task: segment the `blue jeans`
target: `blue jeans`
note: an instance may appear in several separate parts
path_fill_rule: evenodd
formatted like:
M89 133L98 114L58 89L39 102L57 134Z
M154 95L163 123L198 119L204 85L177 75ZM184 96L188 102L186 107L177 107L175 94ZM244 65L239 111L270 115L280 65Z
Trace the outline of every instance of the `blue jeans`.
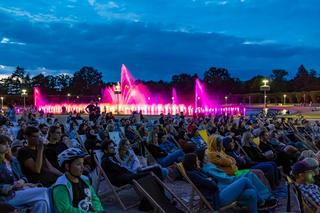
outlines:
M258 198L258 203L266 200L271 198L272 196L272 195L268 188L264 184L254 173L250 172L242 176L248 178L252 184L256 189Z
M31 188L22 190L15 192L15 196L7 202L11 205L19 209L23 209L31 207L31 213L40 213L38 212L45 213L49 213L50 211L50 202L47 188Z
M248 212L252 213L256 213L257 211L257 192L255 187L253 186L248 178L243 177L235 181L222 190L219 194L219 206L222 207L230 204L235 201L239 201L244 206L248 207Z
M184 156L184 152L180 149L175 151L171 153L170 153L166 156L162 158L160 158L158 159L158 163L163 167L167 167L171 165L176 162L180 162L183 158Z

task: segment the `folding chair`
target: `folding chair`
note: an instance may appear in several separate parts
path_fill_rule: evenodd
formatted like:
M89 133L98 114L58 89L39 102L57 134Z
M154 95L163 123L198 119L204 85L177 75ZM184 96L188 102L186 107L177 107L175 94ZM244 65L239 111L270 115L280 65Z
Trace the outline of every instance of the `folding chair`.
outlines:
M207 199L206 199L200 191L194 184L190 179L187 174L182 164L183 163L175 163L176 166L179 172L182 176L185 181L191 185L192 189L192 191L188 201L187 202L187 206L188 204L189 208L193 208L195 205L194 206L195 195L197 194L200 198L199 208L199 212L203 212L204 208L202 207L207 207L210 211L214 211L214 209Z
M198 130L198 132L202 139L208 144L209 139L209 135L207 131L208 130Z
M94 155L94 159L97 166L98 172L98 182L95 189L98 194L99 190L100 182L103 180L105 180L107 187L111 189L111 192L124 211L126 211L139 205L140 201L140 196L138 201L130 205L126 206L122 200L121 199L119 193L123 190L127 190L131 188L132 186L131 184L127 184L123 186L119 187L114 186L109 179L105 172L101 166L101 158L97 158L97 156L95 152ZM98 196L103 197L103 195L108 193L109 192L105 192L104 194Z
M186 212L191 213L191 211L175 193L167 186L155 175L152 172L151 174L142 178L138 180L133 180L134 185L137 189L143 196L147 198L150 203L154 208L154 212L167 213L179 213ZM186 211L183 211L171 203L169 199L165 196L165 193L163 189L165 189L165 191L169 192L173 199L177 201L185 210Z
M193 204L195 195L196 194L200 197L199 210L196 212L203 212L206 206L211 212L216 211L212 206L210 203L200 191L194 184L188 176L182 164L183 163L177 163L175 164L183 178L192 186L192 192L189 201L187 201L187 205L191 208L195 206L197 206ZM223 207L219 209L219 212L230 212L232 208L236 207L237 206L237 202L233 202L233 203Z
M109 138L116 144L117 148L121 140L120 133L121 132L115 131L111 132L109 132Z

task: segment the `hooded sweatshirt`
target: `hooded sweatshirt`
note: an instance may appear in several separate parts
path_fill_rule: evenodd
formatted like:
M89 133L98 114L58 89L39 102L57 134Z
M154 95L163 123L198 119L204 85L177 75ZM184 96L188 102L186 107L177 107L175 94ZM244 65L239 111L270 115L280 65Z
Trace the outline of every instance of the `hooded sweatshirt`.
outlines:
M229 175L235 175L235 172L238 170L235 159L227 155L224 151L223 144L222 146L222 141L219 135L213 135L209 137L207 153L208 159L208 161L215 165L219 168L226 172ZM221 150L219 151L217 150L218 144L219 142L220 144Z

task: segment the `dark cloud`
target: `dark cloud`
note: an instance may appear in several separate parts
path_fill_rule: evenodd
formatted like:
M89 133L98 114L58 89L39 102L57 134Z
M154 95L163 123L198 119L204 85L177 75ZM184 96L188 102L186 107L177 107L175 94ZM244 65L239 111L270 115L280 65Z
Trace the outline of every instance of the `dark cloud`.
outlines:
M18 42L22 42L27 45L0 44L0 64L14 66L19 65L31 70L35 70L39 67L45 67L51 70L60 70L65 69L73 72L84 66L92 66L103 72L105 81L116 81L119 77L121 64L126 64L136 78L147 80L152 79L157 80L161 79L169 80L173 74L182 72L197 73L202 76L203 72L212 66L224 67L229 68L233 75L245 79L256 74L269 74L272 68L282 68L287 69L293 73L299 64L304 63L308 66L316 69L320 67L316 63L320 55L320 50L316 48L277 43L278 42L249 41L245 38L216 33L186 32L179 30L169 30L162 25L146 24L142 22L114 21L92 23L78 22L74 23L62 22L33 22L24 18L20 18L0 12L0 40L4 37Z

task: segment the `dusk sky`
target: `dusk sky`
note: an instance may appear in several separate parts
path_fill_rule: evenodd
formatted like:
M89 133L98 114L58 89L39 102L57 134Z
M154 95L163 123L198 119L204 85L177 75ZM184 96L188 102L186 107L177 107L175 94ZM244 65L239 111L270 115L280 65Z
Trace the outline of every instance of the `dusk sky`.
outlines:
M151 80L170 80L172 75L184 72L192 74L197 73L202 79L204 71L212 66L228 68L232 76L245 80L257 74L270 75L272 69L279 68L286 69L290 74L289 78L294 76L299 65L303 64L309 69L314 69L320 72L320 0L125 0L115 0L111 1L103 0L29 0L0 0L0 75L11 73L15 66L19 65L25 68L32 76L41 72L47 74L72 73L78 70L83 66L92 66L102 72L105 81L117 81L120 76L121 64L126 64L136 79Z

